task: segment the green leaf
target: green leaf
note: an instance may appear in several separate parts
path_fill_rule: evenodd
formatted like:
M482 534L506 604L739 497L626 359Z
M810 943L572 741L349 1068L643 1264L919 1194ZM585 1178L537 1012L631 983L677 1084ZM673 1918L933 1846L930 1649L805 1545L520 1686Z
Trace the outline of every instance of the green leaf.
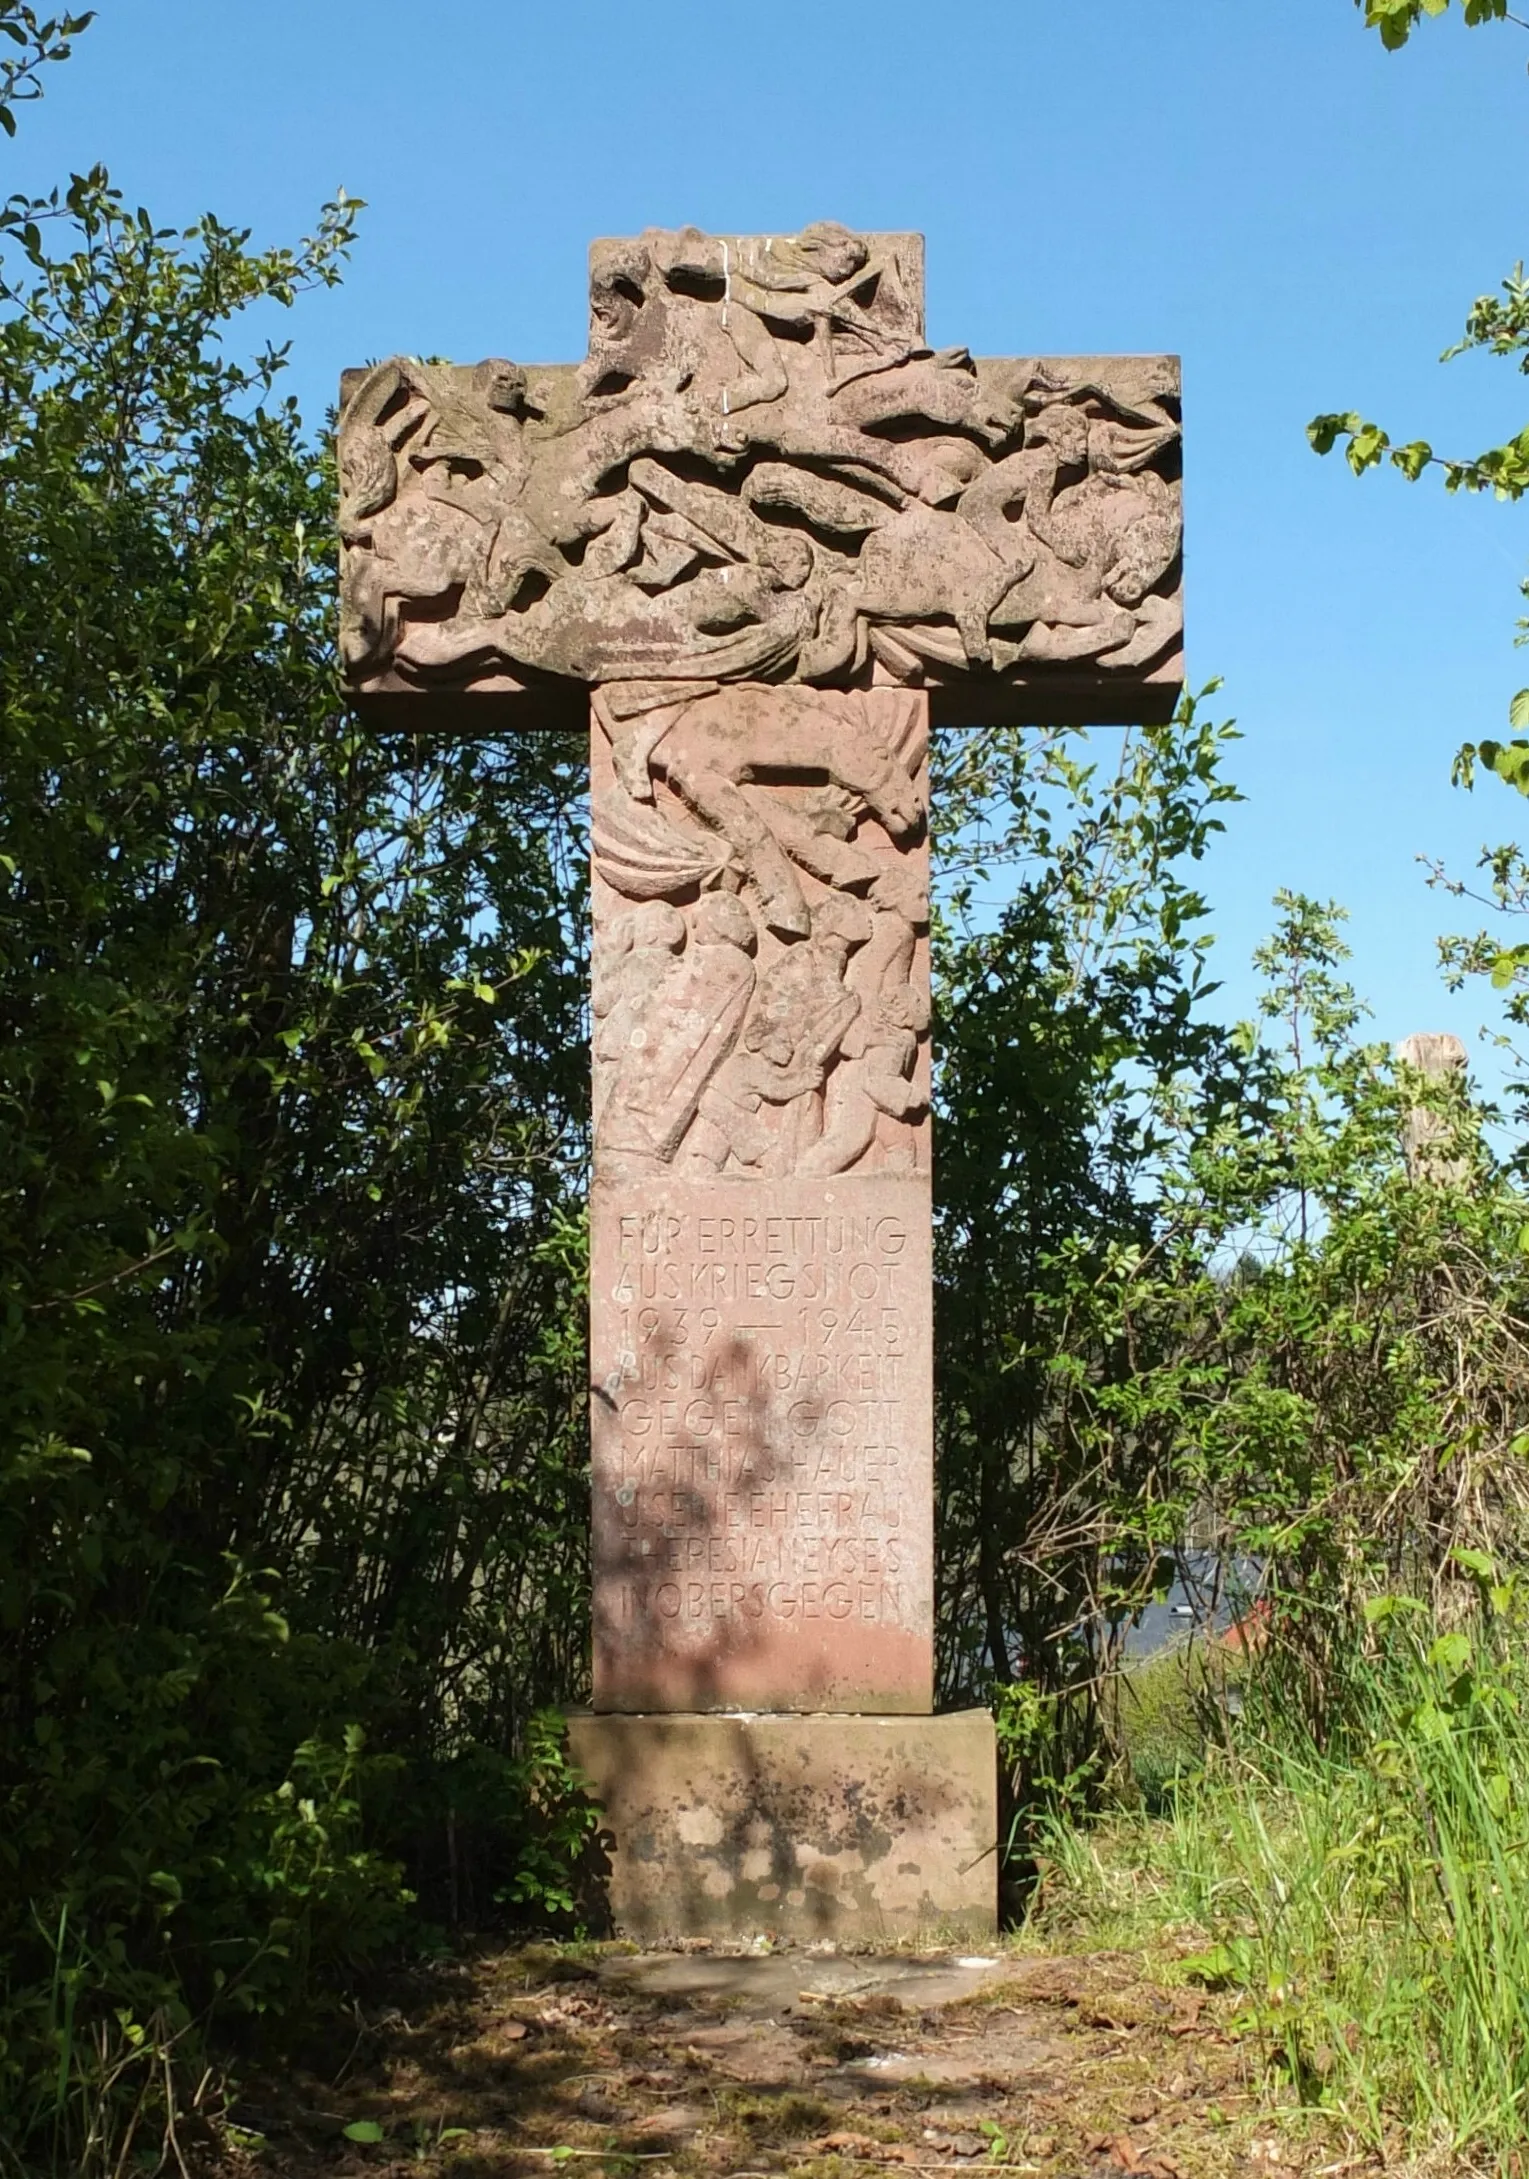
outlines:
M1179 1963L1187 1977L1213 1989L1246 1987L1251 1975L1252 1947L1246 1938L1233 1938L1204 1952L1187 1956Z
M379 2144L385 2141L386 2135L384 2129L378 2122L371 2120L358 2120L347 2124L343 2130L344 2138L357 2144Z
M1529 740L1515 738L1512 742L1505 744L1486 738L1479 745L1477 753L1481 761L1497 776L1521 792L1529 793Z
M1430 1700L1417 1706L1412 1715L1412 1726L1419 1739L1429 1744L1436 1744L1448 1738L1451 1730L1449 1719L1439 1706Z
M1346 458L1355 476L1360 475L1377 464L1390 445L1389 436L1382 428L1372 423L1366 423L1351 435Z
M1509 723L1516 730L1529 730L1529 688L1525 688L1516 693L1509 703Z
M1399 1594L1387 1594L1365 1600L1363 1607L1363 1614L1367 1624L1376 1625L1405 1614L1414 1614L1426 1611L1427 1607L1419 1599Z
M1495 1561L1487 1553L1471 1548L1456 1545L1450 1555L1454 1562L1467 1572L1484 1581L1490 1581L1496 1578ZM1529 1234L1529 1225L1520 1232L1520 1247L1524 1246L1526 1238Z
M1352 435L1361 428L1361 420L1356 412L1333 412L1316 417L1307 425L1307 436L1314 450L1322 456L1330 452L1340 436Z

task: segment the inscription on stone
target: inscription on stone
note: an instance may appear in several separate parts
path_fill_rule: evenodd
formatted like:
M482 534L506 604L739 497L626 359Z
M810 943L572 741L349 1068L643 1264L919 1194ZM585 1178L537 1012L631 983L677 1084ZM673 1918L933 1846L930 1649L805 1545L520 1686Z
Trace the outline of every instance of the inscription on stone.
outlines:
M920 692L734 688L705 694L665 684L593 700L595 1123L592 1310L596 1581L595 1705L602 1709L766 1707L916 1711L930 1702L930 1456L927 700Z
M671 1180L661 1187L597 1183L593 1307L597 1706L603 1709L782 1707L805 1709L919 1710L929 1707L931 1608L928 1193L921 1180L873 1175L730 1190Z

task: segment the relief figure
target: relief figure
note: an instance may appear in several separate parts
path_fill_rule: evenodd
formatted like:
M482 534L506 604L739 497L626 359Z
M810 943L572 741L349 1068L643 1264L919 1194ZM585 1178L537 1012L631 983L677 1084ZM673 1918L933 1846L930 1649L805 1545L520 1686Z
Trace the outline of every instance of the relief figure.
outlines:
M927 887L922 872L911 863L888 864L872 883L868 897L872 916L869 940L854 957L846 973L846 984L859 1003L858 1012L841 1037L842 1064L834 1072L824 1127L819 1139L804 1149L798 1166L802 1172L829 1174L851 1169L875 1141L881 1117L904 1124L923 1112L926 1100L911 1080L921 1036L929 1029L930 1011L927 992L912 981L918 932L928 921ZM899 1144L898 1156L911 1164L911 1144Z
M644 1051L651 1042L648 1019L653 999L687 940L685 917L665 900L654 900L618 916L603 927L593 952L591 1005L594 1022L592 1043L595 1116L597 1126L612 1072L629 1052Z
M754 991L757 936L749 911L734 894L718 891L704 894L687 917L688 935L683 953L674 958L652 988L615 1063L596 1129L595 1150L604 1171L629 1175L657 1171L671 1163L694 1118L706 1086L733 1049Z
M869 941L872 919L863 904L847 895L828 894L812 907L810 939L786 948L760 979L739 1044L716 1079L703 1109L708 1130L696 1150L715 1170L722 1170L726 1157L715 1154L725 1146L741 1163L782 1175L802 1170L806 1149L821 1133L823 1084L862 1002L845 984L845 968L852 949ZM758 1117L766 1104L778 1109L774 1122L767 1125Z
M807 937L812 929L806 898L792 864L794 857L822 874L835 868L830 836L746 794L745 784L786 775L825 778L855 806L872 815L895 841L916 836L925 815L904 746L876 724L885 712L854 711L858 732L839 732L836 713L809 689L770 690L765 701L750 691L729 692L620 719L609 704L596 701L595 715L610 739L618 780L645 787L644 800L652 800L652 774L662 776L694 814L723 838L732 859L754 887L766 926L784 937ZM867 882L873 867L852 858ZM905 734L910 714L898 714Z
M657 683L598 695L592 707L598 741L592 829L596 893L595 1049L598 1072L596 1143L602 1169L630 1175L661 1170L751 1178L915 1167L927 1097L915 1078L930 1012L920 936L928 920L924 795L925 721L922 698L887 689L858 695L754 687L689 696Z

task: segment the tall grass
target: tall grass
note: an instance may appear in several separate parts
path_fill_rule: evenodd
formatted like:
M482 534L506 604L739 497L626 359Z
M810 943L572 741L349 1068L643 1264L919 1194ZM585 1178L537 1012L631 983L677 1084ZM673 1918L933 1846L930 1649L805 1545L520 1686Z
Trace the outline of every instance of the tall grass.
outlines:
M1036 1921L1048 1938L1084 1926L1095 1941L1130 1943L1176 1931L1181 1972L1241 1994L1241 2014L1301 2103L1334 2112L1364 2141L1413 2154L1447 2147L1479 2166L1504 2169L1529 2138L1529 1650L1517 1598L1483 1578L1481 1608L1468 1625L1442 1629L1417 1607L1390 1597L1371 1607L1370 1642L1354 1666L1342 1725L1321 1749L1255 1673L1243 1682L1244 1713L1194 1774L1180 1774L1161 1817L1124 1814L1091 1831L1053 1825Z

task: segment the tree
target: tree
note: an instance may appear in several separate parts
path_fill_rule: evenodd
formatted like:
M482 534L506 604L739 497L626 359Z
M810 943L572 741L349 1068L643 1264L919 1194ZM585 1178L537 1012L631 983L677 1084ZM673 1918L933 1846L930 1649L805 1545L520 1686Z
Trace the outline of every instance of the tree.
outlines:
M40 19L33 7L10 0L0 8L0 35L13 51L0 46L0 128L9 136L15 136L17 124L14 106L30 102L41 96L41 71L47 64L69 59L73 40L94 21L95 10Z
M340 704L333 646L335 547L332 467L280 393L281 348L237 360L238 314L332 285L353 241L355 205L340 199L298 248L262 250L210 217L178 235L129 210L99 171L8 220L0 286L0 1064L0 2139L64 2172L122 2168L130 2111L163 2109L193 2040L219 2012L290 2008L398 1929L406 1876L444 1911L516 1876L515 1824L537 1825L516 1764L530 1713L582 1682L585 1503L578 1194L584 1148L582 767L563 737L453 747L357 725Z
M1322 456L1341 443L1356 477L1387 461L1411 482L1437 470L1448 493L1492 491L1500 499L1519 500L1529 488L1529 425L1510 439L1473 456L1440 456L1429 442L1418 438L1396 446L1387 431L1353 411L1321 414L1308 425L1308 438ZM1444 351L1444 361L1481 349L1503 358L1518 358L1520 371L1529 375L1529 283L1521 261L1501 284L1500 294L1479 296L1468 313L1462 338ZM1354 0L1389 51L1403 47L1423 17L1445 15L1451 0ZM1503 744L1489 740L1462 751L1462 772L1467 781L1475 759L1529 793L1529 742ZM1463 17L1468 27L1501 21L1529 30L1529 21L1511 12L1505 0L1463 0ZM1529 728L1529 688L1513 696L1508 713L1511 726ZM1521 640L1529 641L1529 621L1520 621ZM1520 587L1529 597L1529 580Z
M1436 472L1448 492L1491 492L1500 500L1520 501L1529 489L1529 424L1508 440L1470 456L1441 455L1423 438L1395 444L1387 431L1354 411L1320 414L1307 428L1314 451L1325 456L1340 444L1356 477L1387 462L1411 483ZM1447 981L1453 989L1469 977L1484 976L1504 995L1507 1018L1516 1029L1529 1028L1529 943L1505 941L1486 929L1442 939L1440 948ZM1521 261L1501 284L1499 293L1479 296L1468 312L1462 338L1444 352L1443 361L1477 350L1517 363L1519 371L1529 376L1529 281ZM1473 885L1433 866L1430 879L1457 898L1468 898L1497 915L1517 918L1529 912L1529 856L1512 841L1484 848L1477 862L1481 880ZM1454 760L1455 783L1470 788L1480 767L1529 796L1529 689L1519 689L1508 702L1509 738L1484 737L1463 744ZM1355 0L1391 51L1404 45L1423 17L1444 15L1450 0ZM1529 30L1529 20L1512 13L1504 0L1463 0L1466 25L1504 22ZM1522 1115L1529 1116L1529 1059L1504 1038L1520 1069L1514 1092ZM1520 618L1517 641L1529 645L1529 618ZM1519 586L1529 599L1529 579Z
M1151 1261L1158 1240L1166 1106L1186 1099L1208 1117L1248 1087L1224 1035L1208 1015L1206 906L1192 875L1235 792L1219 770L1231 729L1208 722L1192 703L1173 724L1105 738L1105 760L1073 737L991 733L946 746L938 801L946 828L935 844L946 895L935 928L939 1146L936 1168L937 1521L940 1549L939 1678L945 1701L979 1701L1021 1678L1052 1704L1078 1693L1062 1734L1085 1752L1095 1739L1094 1695L1121 1627L1154 1585L1157 1553L1122 1555L1111 1507L1140 1470L1136 1447L1078 1426L1086 1389L1132 1376L1144 1359L1080 1312L1079 1298L1127 1262ZM996 917L984 904L999 884L1006 894Z

